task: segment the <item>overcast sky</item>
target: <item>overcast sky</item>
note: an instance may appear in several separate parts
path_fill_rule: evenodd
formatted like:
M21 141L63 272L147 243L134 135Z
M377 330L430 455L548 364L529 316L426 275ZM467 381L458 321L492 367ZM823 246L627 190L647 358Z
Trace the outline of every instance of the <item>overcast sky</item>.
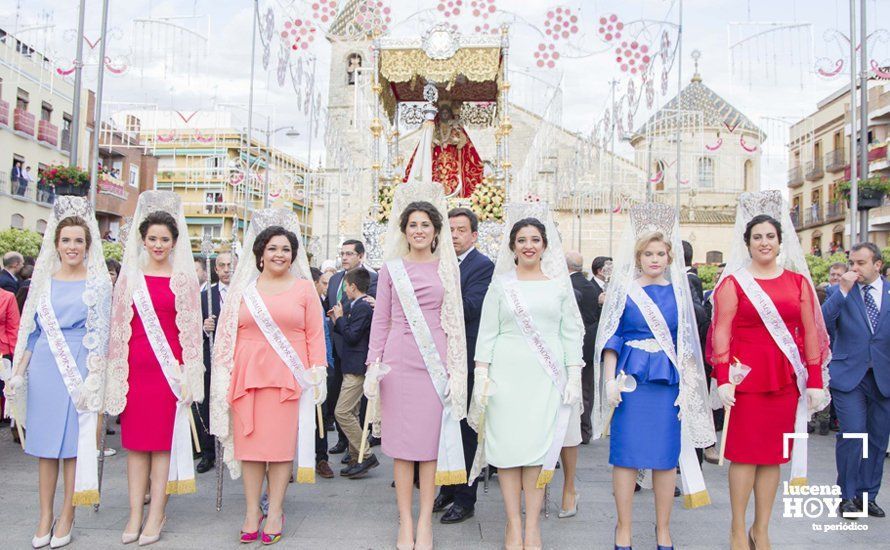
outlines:
M683 81L687 82L693 71L691 51L700 50L700 70L705 83L760 125L768 135L764 186L783 187L787 161L783 158L785 124L815 110L817 102L850 81L844 73L831 80L814 75L815 58L838 58L843 49L824 37L834 29L849 33L847 0L684 0L683 5ZM110 25L115 30L107 47L112 66L129 66L121 75L106 77L106 102L134 103L187 112L211 108L214 104L247 104L250 68L251 0L118 0L111 2ZM678 20L678 0L574 0L562 2L531 0L442 0L444 10L437 10L439 0L389 0L394 34L417 34L450 9L449 2L460 2L461 16L449 18L467 32L487 23L492 26L506 18L513 22L510 67L525 69L550 82L561 82L563 93L562 123L570 129L590 133L609 101L609 80L619 79L619 89L626 89L629 73L623 73L615 59L614 42L606 43L598 32L600 18L614 13L632 32L643 24L638 21ZM78 0L0 0L0 25L11 32L20 28L22 38L64 60L73 56ZM297 139L278 134L276 145L304 159L308 148L307 117L295 108L292 87L278 87L275 76L278 42L276 35L268 72L257 62L256 90L257 126L265 127L267 115L273 127L296 125L302 133ZM554 69L537 69L533 53L544 36L548 12L565 5L577 18L578 33L556 42L554 50L561 53ZM177 36L139 32L133 20L179 16L183 25L209 35L205 53L196 43L176 42ZM279 31L287 18L312 16L314 0L260 0L262 14L272 7ZM885 21L890 27L890 1L867 0L870 33ZM329 54L327 41L319 38L308 51L318 56L319 83L323 96L328 76ZM86 37L93 43L99 35L101 0L87 0ZM729 44L766 29L753 23L785 23L787 28L750 39L731 57ZM653 23L639 41L657 50L659 33L672 27ZM675 67L666 96L656 85L656 107L677 93ZM484 8L492 4L501 10L488 19L472 17L473 3ZM890 59L890 42L879 43L873 55L880 63ZM638 126L648 114L644 104L633 122ZM315 139L313 157L318 161L323 140ZM95 88L95 76L87 75L86 84ZM539 90L526 90L526 96L534 97ZM262 47L257 44L257 59L261 59Z

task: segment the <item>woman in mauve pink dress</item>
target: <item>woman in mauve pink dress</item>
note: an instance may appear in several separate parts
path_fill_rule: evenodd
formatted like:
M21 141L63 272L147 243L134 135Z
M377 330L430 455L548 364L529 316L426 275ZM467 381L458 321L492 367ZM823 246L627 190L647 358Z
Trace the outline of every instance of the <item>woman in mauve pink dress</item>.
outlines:
M438 246L451 248L450 237L439 239L448 226L443 224L443 216L431 202L417 201L407 205L397 220L401 235L395 235L406 243L404 255L385 264L379 272L375 309L370 334L368 361L372 374L377 363L388 365L389 371L379 380L380 420L383 452L394 459L394 474L400 521L397 548L432 548L432 511L437 483L444 484L467 482L459 432L455 443L460 450L459 479L441 480L440 434L443 423L443 404L419 347L398 291L394 269L404 269L442 364L448 370L451 395L467 391L454 382L467 379L465 373L455 374L450 346L457 342L464 346L462 326L451 335L443 322L443 310L452 299L439 271L441 262L452 262L456 272L456 258L436 255ZM414 462L419 463L420 504L415 536L412 510ZM366 395L376 396L375 374L365 381ZM465 346L462 364L466 365ZM463 396L454 401L467 402ZM451 416L459 420L459 412Z

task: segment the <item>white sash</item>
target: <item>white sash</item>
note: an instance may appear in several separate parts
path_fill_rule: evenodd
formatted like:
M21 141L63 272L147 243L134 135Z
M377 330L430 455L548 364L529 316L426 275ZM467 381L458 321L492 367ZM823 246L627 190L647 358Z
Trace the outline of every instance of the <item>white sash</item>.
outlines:
M182 400L180 380L184 376L183 367L176 358L162 328L148 291L144 276L139 276L133 294L133 301L141 320L151 347L166 379L170 388L177 400L171 449L168 481L166 490L167 494L183 494L192 493L196 491L190 427L188 416L191 412L189 404Z
M683 420L681 411L680 419L681 423L681 444L679 460L681 483L684 496L684 506L689 509L710 504L710 500L697 457L694 446L688 434L688 426ZM639 308L649 328L661 349L668 357L680 376L680 383L683 384L681 371L679 367L677 352L668 324L661 311L651 298L635 280L628 288L628 296ZM677 304L679 318L681 313L681 304Z
M550 347L536 325L527 306L523 300L515 272L512 271L501 276L502 284L510 311L519 328L535 355L539 364L551 380L559 393L560 399L557 414L555 431L542 465L542 470L536 482L537 488L542 488L552 480L558 458L563 445L571 416L572 406L564 404L562 400L567 382L566 368Z
M78 417L78 438L75 477L75 492L73 500L74 505L91 505L99 503L97 447L96 440L98 413L84 409L77 409ZM50 278L45 292L37 306L37 313L57 367L71 399L76 408L79 400L83 380L75 359L65 339L51 303L52 289L52 279Z
M315 418L314 413L314 401L312 397L313 385L306 375L306 368L300 357L272 317L257 290L255 280L244 289L243 298L248 309L267 341L291 373L302 389L302 393L299 399L297 451L297 483L315 483L315 452L313 439Z
M797 378L796 383L800 393L795 418L795 434L803 436L797 438L793 448L791 462L791 485L806 485L807 471L807 429L808 411L806 391L808 374L795 341L772 300L747 269L742 269L733 274L743 291L755 308L775 343L793 366Z
M443 407L440 429L435 482L437 486L467 483L467 475L459 422L452 414L450 399L447 395L449 376L436 347L432 333L425 319L404 263L400 258L387 263L394 287L420 353Z

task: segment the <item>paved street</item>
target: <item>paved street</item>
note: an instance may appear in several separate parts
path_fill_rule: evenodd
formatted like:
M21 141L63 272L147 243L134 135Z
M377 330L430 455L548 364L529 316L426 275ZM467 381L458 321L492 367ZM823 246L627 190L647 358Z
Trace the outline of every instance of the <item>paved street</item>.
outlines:
M286 500L287 530L279 548L364 550L394 548L396 529L395 491L391 488L391 462L387 459L364 480L320 479L314 486L290 485ZM562 476L556 475L549 518L543 522L545 549L611 549L615 515L610 490L607 443L601 442L582 447L578 476L581 505L577 518L562 520L556 518ZM226 479L223 512L217 513L214 507L214 473L199 475L197 495L172 498L168 507L168 521L157 549L238 548L237 537L243 510L241 482ZM0 466L3 475L0 490L0 548L27 549L37 521L37 461L24 455L12 441L6 425L0 435ZM847 550L885 547L890 536L890 519L867 519L856 524L836 519L782 519L781 486L773 521L772 538L775 549L841 548ZM677 549L725 549L730 517L725 469L706 464L704 472L713 504L693 512L683 509L678 498L673 517L673 536ZM120 548L119 538L128 514L124 454L108 459L101 512L78 511L73 549ZM503 535L502 508L497 484L494 480L487 495L481 491L475 517L462 524L450 526L435 524L436 549L500 549ZM811 484L832 484L834 476L833 436L812 436L809 452ZM654 548L654 512L651 491L637 493L635 512L635 548ZM868 530L823 532L815 531L813 526L860 525ZM119 437L108 437L111 444L118 448ZM886 496L878 501L889 509L890 501Z

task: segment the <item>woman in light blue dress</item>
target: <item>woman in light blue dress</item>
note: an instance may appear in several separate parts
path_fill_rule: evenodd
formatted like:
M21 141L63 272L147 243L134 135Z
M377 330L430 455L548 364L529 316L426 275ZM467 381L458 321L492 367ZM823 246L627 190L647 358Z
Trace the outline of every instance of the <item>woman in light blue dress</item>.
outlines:
M64 196L56 204L36 264L28 299L24 307L15 359L15 370L6 390L13 416L26 428L24 449L27 454L38 458L40 518L31 546L59 548L71 543L76 505L91 505L98 502L98 477L96 461L97 412L101 407L101 392L111 304L111 286L98 238L98 229L88 202L84 198ZM54 498L61 465L64 478L64 501L59 517L54 516Z

